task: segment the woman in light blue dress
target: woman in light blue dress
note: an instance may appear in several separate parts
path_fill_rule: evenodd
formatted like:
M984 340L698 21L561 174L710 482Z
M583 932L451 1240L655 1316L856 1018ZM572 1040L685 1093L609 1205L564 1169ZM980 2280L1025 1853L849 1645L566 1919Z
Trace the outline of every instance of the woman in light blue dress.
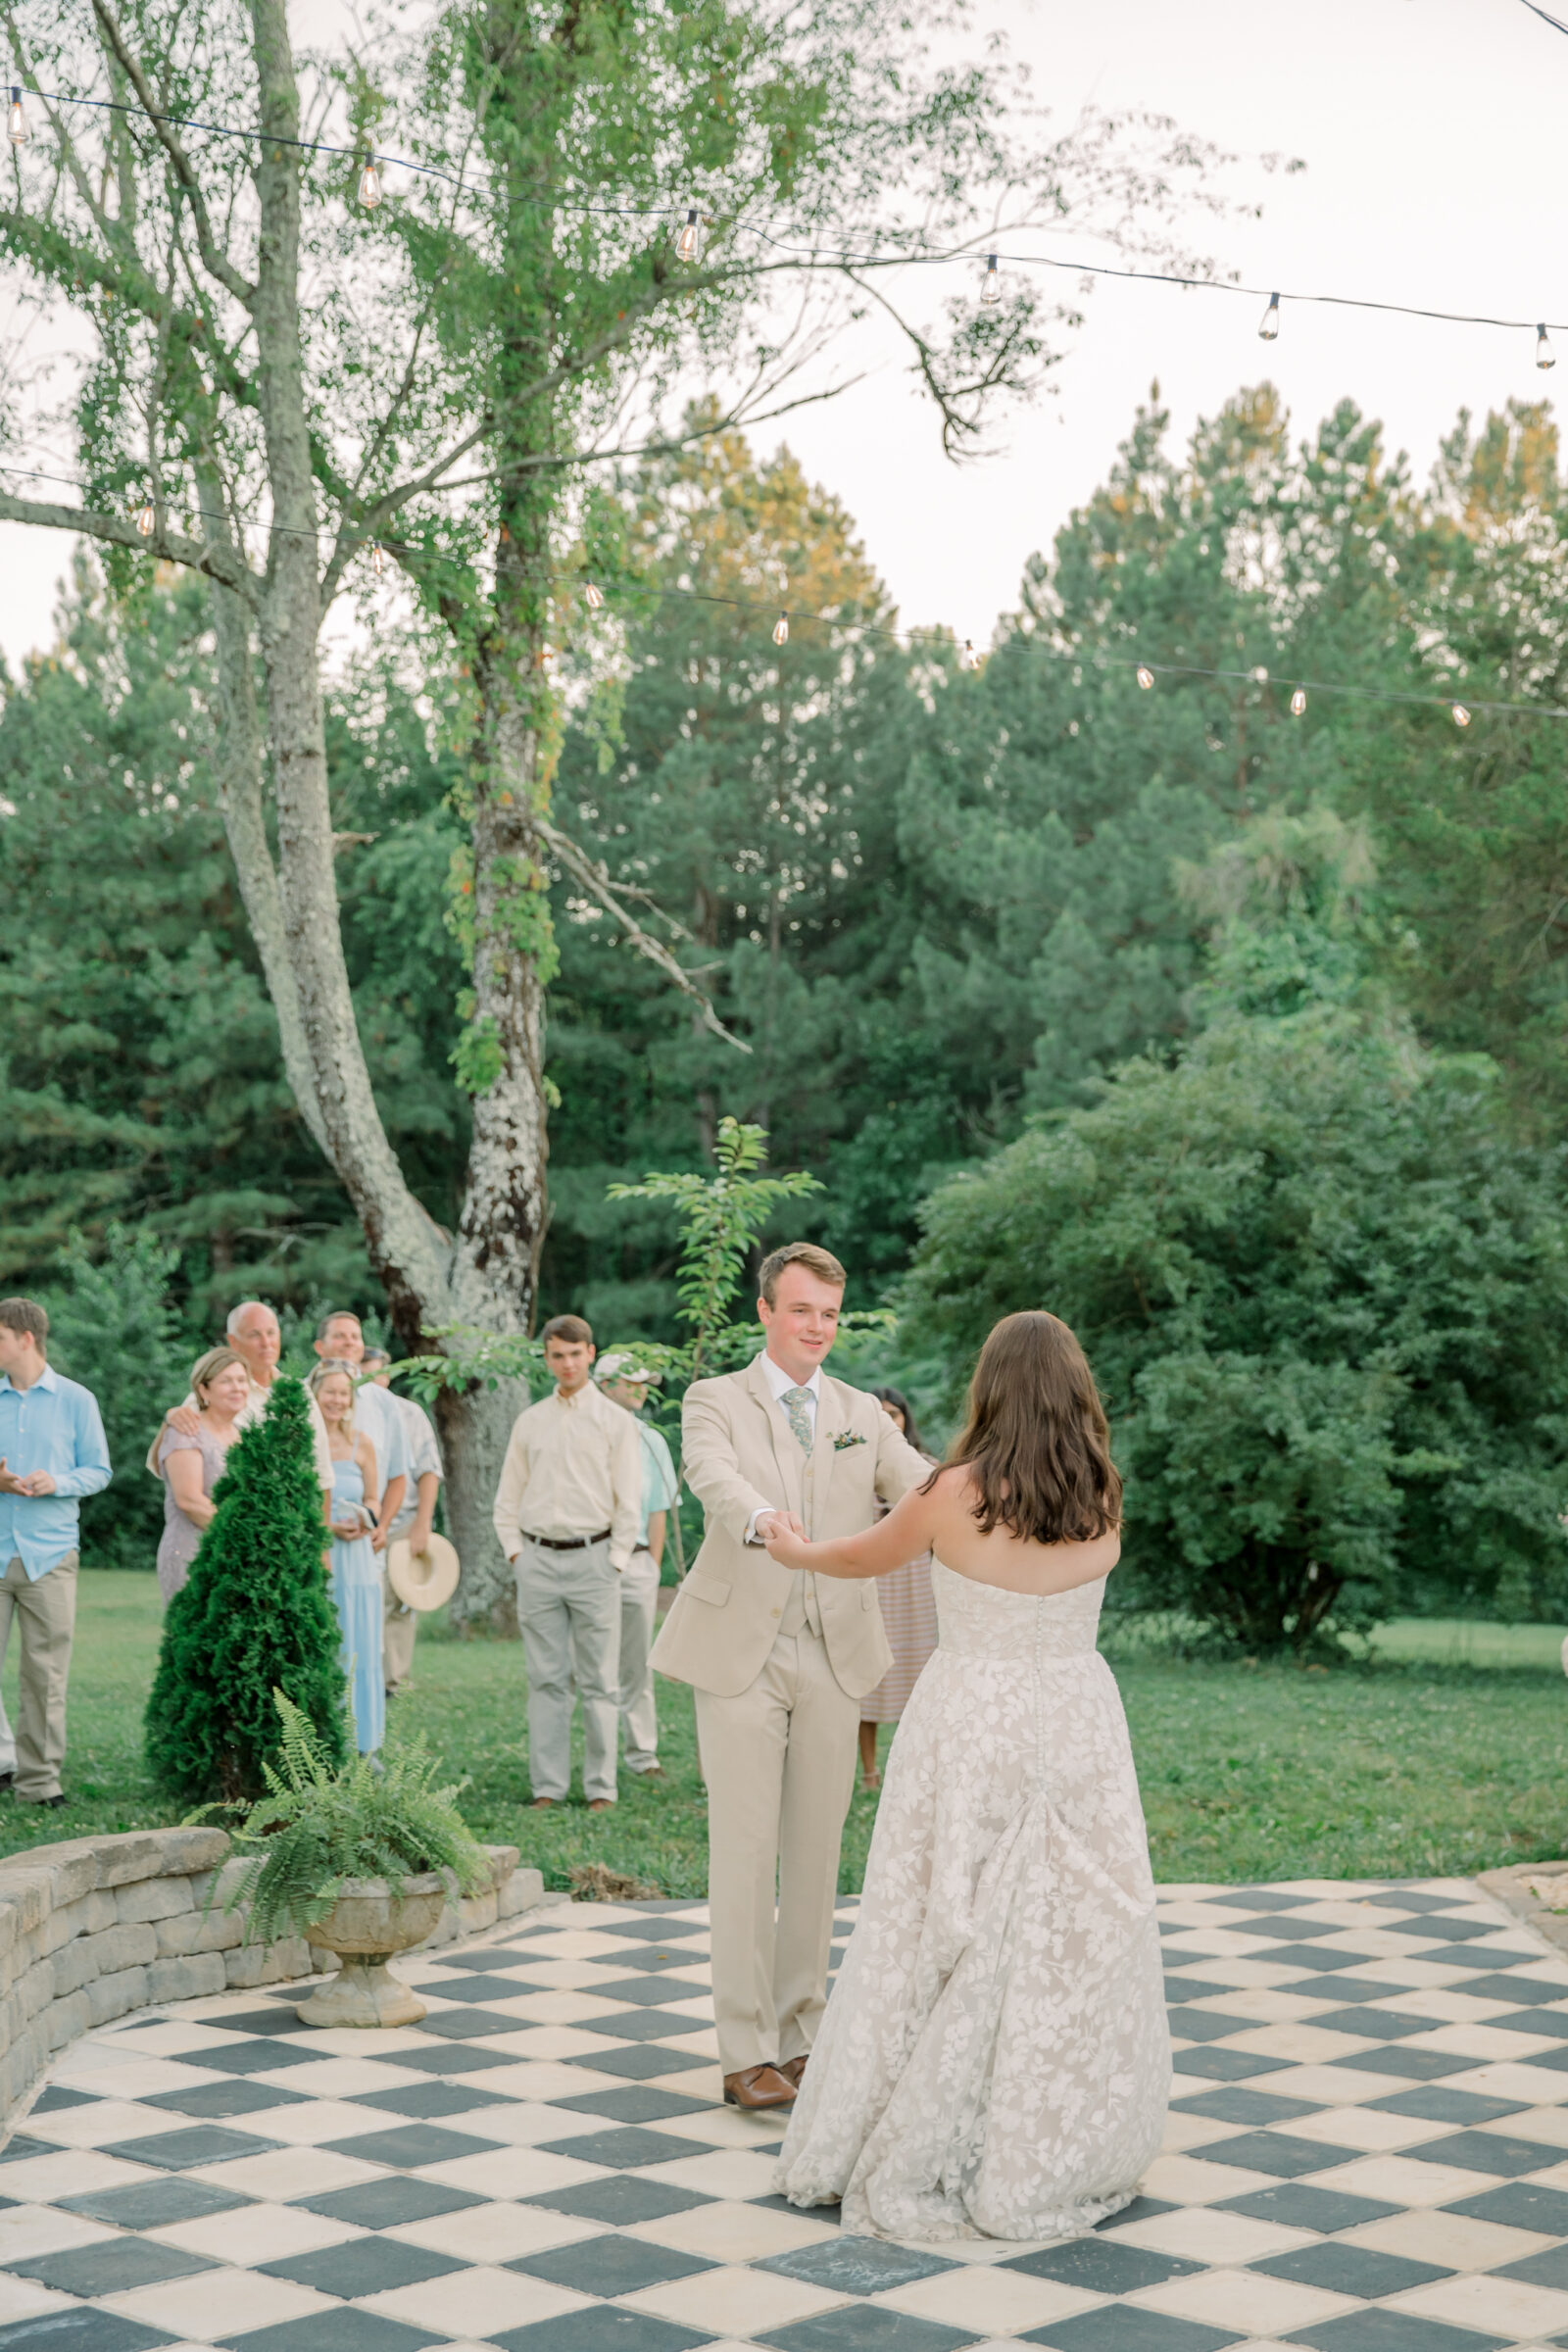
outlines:
M308 1381L326 1427L333 1473L330 1562L332 1596L343 1636L341 1662L348 1681L358 1747L362 1755L379 1750L385 1728L385 1690L382 1666L382 1594L380 1566L370 1542L380 1489L374 1446L355 1425L353 1378L341 1365L320 1365Z

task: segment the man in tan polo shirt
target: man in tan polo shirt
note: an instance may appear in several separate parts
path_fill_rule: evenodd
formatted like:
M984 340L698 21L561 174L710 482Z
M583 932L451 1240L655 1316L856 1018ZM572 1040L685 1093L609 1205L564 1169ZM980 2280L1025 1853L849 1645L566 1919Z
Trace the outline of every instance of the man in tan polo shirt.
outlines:
M705 1507L706 1536L651 1655L659 1672L694 1685L702 1760L708 1784L712 1988L725 2100L749 2110L786 2105L794 2098L824 2005L842 1829L851 1794L861 1696L880 1682L891 1660L871 1581L836 1580L779 1567L760 1540L778 1521L814 1540L857 1534L931 1472L872 1396L829 1378L820 1367L835 1340L846 1276L840 1261L812 1244L792 1244L771 1253L759 1271L765 1349L746 1370L694 1383L683 1399L683 1477Z
M569 1790L573 1683L581 1699L584 1725L584 1794L592 1811L615 1802L619 1674L620 1578L636 1547L641 1524L642 1449L635 1420L599 1391L590 1378L595 1354L591 1327L579 1316L562 1315L545 1325L544 1361L556 1384L554 1393L519 1415L509 1443L493 1515L497 1537L515 1573L518 1616L527 1664L530 1779L536 1808L564 1800Z

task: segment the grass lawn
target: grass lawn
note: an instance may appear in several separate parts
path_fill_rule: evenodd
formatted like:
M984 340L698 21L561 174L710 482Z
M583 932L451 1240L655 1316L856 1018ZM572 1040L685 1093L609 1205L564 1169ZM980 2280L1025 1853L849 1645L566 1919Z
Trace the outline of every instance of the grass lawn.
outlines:
M1189 1663L1123 1640L1114 1662L1131 1722L1157 1877L1164 1881L1461 1874L1568 1852L1568 1689L1558 1661L1561 1629L1407 1622L1384 1629L1371 1661L1335 1671ZM662 1748L669 1785L656 1793L628 1784L614 1812L590 1816L580 1803L541 1817L527 1811L524 1684L518 1644L441 1639L439 1622L420 1633L413 1692L393 1707L393 1732L421 1733L470 1784L463 1802L478 1835L514 1844L560 1887L575 1863L597 1860L677 1896L705 1892L706 1828L688 1690L661 1682ZM141 1713L155 1663L161 1616L152 1576L83 1571L72 1681L66 1810L37 1815L0 1798L0 1852L93 1832L136 1829L171 1819L141 1765ZM858 1886L874 1814L874 1799L856 1794L845 1841L842 1886ZM7 1708L16 1707L16 1656L3 1676Z

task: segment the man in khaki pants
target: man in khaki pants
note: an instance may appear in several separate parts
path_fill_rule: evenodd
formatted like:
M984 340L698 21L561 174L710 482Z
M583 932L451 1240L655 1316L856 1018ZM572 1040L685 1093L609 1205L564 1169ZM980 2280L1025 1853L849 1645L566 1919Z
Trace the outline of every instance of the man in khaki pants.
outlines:
M48 1319L43 1307L28 1298L0 1299L0 1662L4 1657L14 1616L19 1618L22 1649L15 1788L17 1801L58 1809L66 1801L59 1783L66 1745L66 1696L75 1610L79 1500L109 1484L111 1467L97 1402L89 1391L52 1371L46 1356Z
M930 1473L930 1465L906 1442L875 1397L824 1377L820 1365L834 1341L847 1274L834 1256L808 1243L777 1250L761 1265L758 1313L767 1335L764 1352L742 1372L694 1383L683 1402L683 1476L706 1509L706 1538L652 1652L657 1670L695 1686L697 1725L709 1799L712 1986L726 2101L750 2109L791 2103L823 2010L843 1822L851 1794L860 1700L892 1662L871 1582L822 1579L774 1564L760 1539L776 1520L816 1541L859 1532Z

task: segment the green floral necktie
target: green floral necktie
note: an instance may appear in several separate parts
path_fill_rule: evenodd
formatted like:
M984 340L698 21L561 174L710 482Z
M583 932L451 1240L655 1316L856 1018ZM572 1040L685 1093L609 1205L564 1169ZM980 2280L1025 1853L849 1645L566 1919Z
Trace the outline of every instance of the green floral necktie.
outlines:
M793 1387L783 1393L781 1399L793 1433L807 1455L811 1454L813 1440L812 1418L808 1409L812 1393L807 1387Z

